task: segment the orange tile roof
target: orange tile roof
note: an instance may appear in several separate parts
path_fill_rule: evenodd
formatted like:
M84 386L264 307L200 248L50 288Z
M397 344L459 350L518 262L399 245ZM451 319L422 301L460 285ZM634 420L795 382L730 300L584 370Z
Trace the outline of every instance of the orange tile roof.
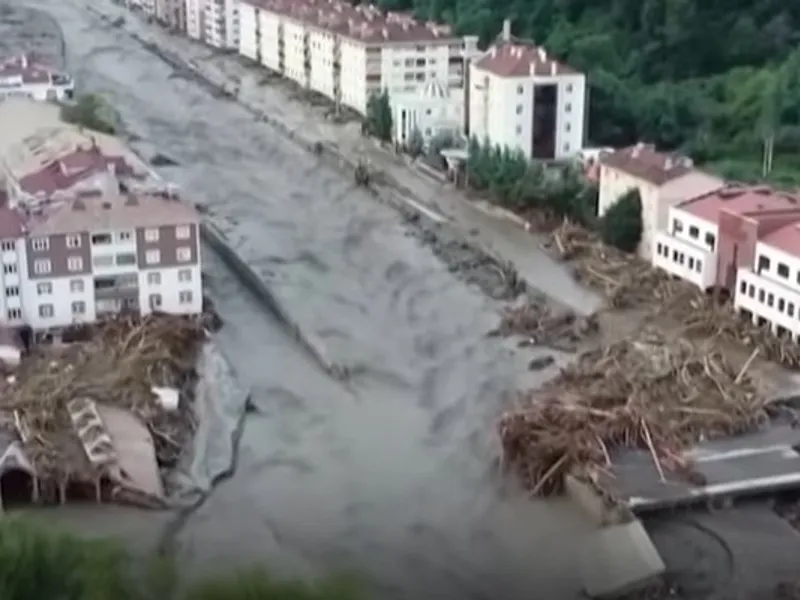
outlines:
M556 76L561 75L580 74L567 65L559 62L548 55L545 49L528 42L514 41L503 41L493 45L475 64L476 67L502 77Z

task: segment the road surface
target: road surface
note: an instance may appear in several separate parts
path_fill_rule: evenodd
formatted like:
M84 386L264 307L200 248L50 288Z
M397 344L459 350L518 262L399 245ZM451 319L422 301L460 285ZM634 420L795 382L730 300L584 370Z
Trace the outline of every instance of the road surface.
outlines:
M76 0L39 0L27 4L47 9L58 19L67 39L70 67L82 88L107 95L142 148L158 149L181 163L161 173L179 183L193 199L206 203L248 260L279 288L297 317L323 333L333 358L357 367L355 377L344 385L326 377L214 260L209 261L210 291L227 323L219 340L246 384L253 387L257 413L247 419L238 470L183 527L177 536L188 556L205 566L264 559L279 570L320 572L330 568L354 568L375 582L386 598L406 598L430 592L442 598L490 598L501 589L505 599L530 598L531 593L553 593L560 598L576 597L580 586L572 563L589 528L566 502L531 502L510 483L499 481L493 470L495 418L517 386L536 382L523 368L531 357L484 335L495 325L497 305L455 277L399 220L397 214L352 185L352 178L320 164L233 103L215 97L173 71L119 31L102 25Z

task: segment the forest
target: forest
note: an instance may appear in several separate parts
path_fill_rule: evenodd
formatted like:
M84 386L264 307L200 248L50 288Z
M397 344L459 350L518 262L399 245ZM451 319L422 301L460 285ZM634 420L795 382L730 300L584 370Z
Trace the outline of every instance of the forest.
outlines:
M590 87L590 144L618 146L644 140L668 149L680 149L727 177L751 180L761 177L764 142L771 141L775 159L770 179L788 186L800 183L800 3L772 0L376 0L382 8L394 10L412 10L418 17L451 23L459 34L478 34L485 45L498 35L504 18L512 18L512 35L542 45L551 53L587 74Z

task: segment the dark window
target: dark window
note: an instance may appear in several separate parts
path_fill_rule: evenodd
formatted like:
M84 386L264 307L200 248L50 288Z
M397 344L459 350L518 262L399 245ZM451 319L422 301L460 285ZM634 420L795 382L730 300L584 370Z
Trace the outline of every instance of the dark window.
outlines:
M784 299L780 298L778 301L778 311L780 312L784 312L785 308L785 303Z
M763 289L760 289L758 293L758 301L762 303L764 303L765 299L765 293Z
M773 293L769 293L769 294L767 297L767 303L768 307L772 307L774 303L774 295Z
M742 281L740 285L740 292L744 294L746 291L747 287L747 283L744 281Z
M755 293L755 289L753 285L751 284L748 289L748 296L752 298L754 297Z
M707 233L705 237L705 241L711 250L714 250L715 246L715 238L714 234L711 233Z
M778 263L777 268L777 274L782 277L787 278L788 278L789 274L789 268L786 264L780 263Z
M679 233L683 231L683 223L679 220L674 218L673 223L673 232L675 233Z
M699 231L698 227L694 226L690 226L688 230L689 236L695 239L699 238Z
M770 267L770 259L762 255L758 257L758 272L764 271L768 271Z
M794 313L795 307L793 303L789 302L787 305L787 312L788 316L793 317Z

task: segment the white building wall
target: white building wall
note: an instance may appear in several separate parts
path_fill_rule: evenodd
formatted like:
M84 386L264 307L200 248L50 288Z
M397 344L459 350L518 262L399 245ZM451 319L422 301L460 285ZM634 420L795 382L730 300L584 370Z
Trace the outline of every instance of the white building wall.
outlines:
M11 325L20 325L23 321L24 288L21 282L25 276L26 258L24 239L6 240L0 244L0 257L2 264L0 271L0 277L2 281L2 290L0 290L0 322Z
M305 61L304 48L305 26L301 23L293 20L285 19L283 32L284 38L285 64L285 71L284 75L288 78L302 85L306 84L304 61Z
M366 112L366 106L368 98L366 83L366 45L351 39L342 38L340 46L341 62L341 75L342 103L363 114Z
M203 23L204 28L203 39L207 44L217 48L226 48L226 34L225 27L226 21L225 4L224 0L204 0Z
M186 0L186 6L187 30L187 36L193 39L200 40L204 39L204 21L203 17L205 4L205 0Z
M146 15L155 17L156 11L156 0L142 0L141 5L143 11Z
M155 295L160 297L160 311L176 314L196 314L202 312L202 289L201 268L199 264L192 266L184 266L162 269L150 269L142 270L139 274L140 306L143 315L151 312L151 297ZM191 296L191 302L181 302L181 292L189 292ZM157 283L148 278L148 274L158 272L161 280Z
M330 98L334 98L334 64L336 39L333 34L323 30L311 29L309 33L309 42L311 57L311 71L310 84L311 88Z
M277 14L262 10L260 11L261 33L261 48L262 64L268 68L276 72L280 71L279 46L279 42L281 35L281 19Z
M49 83L23 84L21 76L17 78L7 78L4 80L0 79L0 101L12 97L25 97L40 101L51 101L56 100L61 101L71 96L74 90L74 84L72 83L58 85Z
M239 0L224 0L224 21L223 48L238 50L239 46L240 32L240 4Z
M23 316L26 323L36 330L67 326L73 324L93 321L96 317L93 295L93 281L89 274L80 276L34 279L24 279L22 284L23 292ZM43 317L40 313L40 307L52 304L53 310L53 317ZM86 312L80 314L73 314L73 304L77 302L82 302ZM51 284L52 293L41 293L40 285Z
M252 5L245 3L241 3L239 7L240 28L239 35L239 45L238 50L240 54L252 60L257 60L258 52L258 38L257 34L259 23L259 9Z

